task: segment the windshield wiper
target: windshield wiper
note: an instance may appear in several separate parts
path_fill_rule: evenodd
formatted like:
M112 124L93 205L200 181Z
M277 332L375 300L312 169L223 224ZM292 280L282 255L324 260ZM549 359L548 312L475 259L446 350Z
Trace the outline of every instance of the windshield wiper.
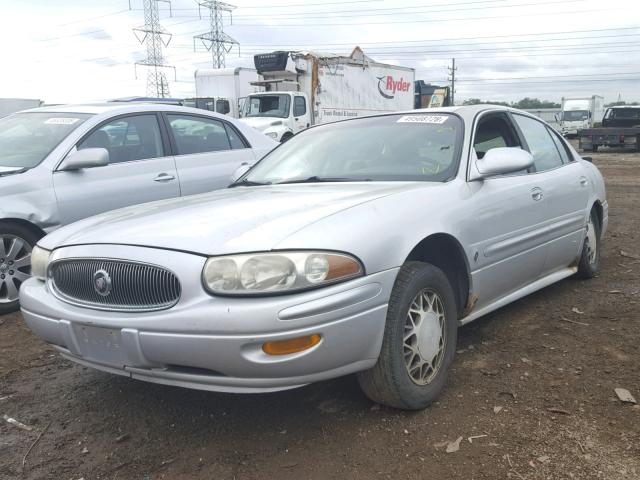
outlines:
M276 185L288 184L305 183L311 183L334 182L351 182L368 181L372 180L367 178L361 179L350 178L342 177L331 177L309 176L311 177L294 179L278 182L277 181Z
M231 188L239 186L258 186L271 185L271 182L258 182L245 179L230 184L227 188Z

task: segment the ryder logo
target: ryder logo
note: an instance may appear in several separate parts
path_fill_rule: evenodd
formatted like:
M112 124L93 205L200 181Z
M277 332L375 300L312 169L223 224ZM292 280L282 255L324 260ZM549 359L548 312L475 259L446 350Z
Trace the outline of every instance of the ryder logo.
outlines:
M394 80L393 76L388 75L388 76L377 77L378 81L378 90L382 97L389 99L394 99L396 92L408 92L411 84L410 82L405 82L402 77L398 81Z

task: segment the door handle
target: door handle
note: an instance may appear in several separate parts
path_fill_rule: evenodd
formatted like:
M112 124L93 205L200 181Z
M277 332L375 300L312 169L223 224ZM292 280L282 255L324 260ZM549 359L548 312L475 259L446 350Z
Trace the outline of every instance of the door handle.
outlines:
M585 177L580 177L580 184L582 187L586 187L588 184L589 183L587 178Z
M531 196L534 201L538 201L542 199L543 197L543 193L541 189L537 187L536 187L531 190Z
M154 178L154 181L159 182L166 182L174 180L175 178L174 176L164 172L159 174Z

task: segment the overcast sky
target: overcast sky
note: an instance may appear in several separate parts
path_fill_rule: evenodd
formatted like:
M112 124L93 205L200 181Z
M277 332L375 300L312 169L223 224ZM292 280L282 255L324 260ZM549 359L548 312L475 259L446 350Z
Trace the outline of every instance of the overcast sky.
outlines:
M327 0L230 0L235 6L232 25L227 14L225 31L241 44L227 55L226 66L253 66L253 54L280 49L308 49L347 54L358 44L369 56L379 61L415 67L416 79L445 84L451 57L457 58L457 100L473 97L489 100L512 101L526 96L559 101L562 96L604 95L606 101L640 99L640 5L637 0L413 0ZM143 24L142 0L125 0L0 0L0 97L40 98L50 103L70 103L146 94L146 71L138 66L136 80L133 63L145 59L146 51L134 35L132 28ZM173 35L165 52L166 63L176 67L176 76L167 69L171 96L180 97L194 96L193 70L212 66L210 54L202 47L194 53L192 36L208 30L207 10L199 20L196 0L173 0L171 18L166 3L161 3L162 25Z

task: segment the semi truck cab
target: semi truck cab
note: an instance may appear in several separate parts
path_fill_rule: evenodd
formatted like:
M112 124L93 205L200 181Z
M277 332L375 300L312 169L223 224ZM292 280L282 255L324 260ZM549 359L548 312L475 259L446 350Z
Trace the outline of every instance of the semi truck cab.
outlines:
M241 115L241 121L246 124L261 131L268 136L279 142L284 142L297 133L311 126L312 122L308 96L302 92L286 91L274 91L272 92L265 92L248 95L244 100Z

